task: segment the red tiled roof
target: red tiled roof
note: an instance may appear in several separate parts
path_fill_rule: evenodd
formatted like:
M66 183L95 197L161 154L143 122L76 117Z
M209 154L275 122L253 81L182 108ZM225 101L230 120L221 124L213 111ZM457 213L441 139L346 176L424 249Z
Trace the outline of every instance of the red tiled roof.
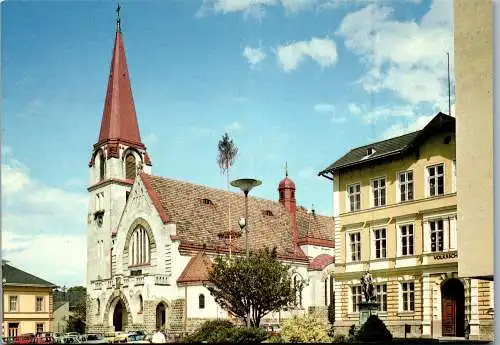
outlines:
M334 246L334 222L333 217L319 215L314 212L308 212L308 210L302 207L297 207L297 220L299 236L299 240L309 238L319 240L325 240L331 242L331 245Z
M244 194L236 193L180 181L140 173L142 179L151 187L147 189L160 214L164 213L164 217L170 222L177 224L177 236L181 243L181 248L188 248L198 250L205 247L207 251L227 251L229 240L219 237L220 232L228 231L228 203L231 203L231 230L240 233L238 221L244 214ZM306 261L307 258L299 247L294 244L290 215L287 209L278 202L248 196L249 222L249 250L251 251L265 246L276 247L279 257ZM333 218L316 215L308 221L302 221L298 233L316 235L333 241ZM245 237L243 233L241 237L232 239L232 252L245 252ZM297 209L301 218L308 212ZM270 210L273 215L267 215L263 210ZM210 200L212 204L205 204L204 198ZM326 225L324 230L319 228ZM301 226L308 226L303 230ZM332 232L328 235L328 229Z
M309 264L309 270L321 270L331 263L334 263L334 257L328 254L320 254L312 260Z
M199 252L193 257L192 257L180 276L177 280L178 283L188 283L201 282L208 281L209 274L207 273L212 266L212 262L204 252Z

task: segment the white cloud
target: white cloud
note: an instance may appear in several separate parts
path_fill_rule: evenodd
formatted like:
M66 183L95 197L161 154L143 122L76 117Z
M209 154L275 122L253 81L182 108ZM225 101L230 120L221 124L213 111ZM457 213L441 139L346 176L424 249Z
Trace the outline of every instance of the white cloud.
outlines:
M348 120L347 119L346 117L339 117L333 116L330 120L330 122L339 124L340 123L344 123Z
M344 17L337 32L338 35L344 38L346 47L359 55L361 62L366 66L366 74L358 81L366 91L371 92L391 91L403 100L414 104L425 102L432 104L440 102L447 97L447 52L450 52L450 65L453 66L452 1L442 0L434 0L429 11L424 16L420 22L413 20L400 21L393 18L394 11L391 7L382 5L378 2L369 5Z
M335 110L335 106L331 104L320 103L315 105L314 108L315 111L321 113L333 113Z
M325 1L323 0L203 0L203 4L197 14L201 16L205 15L211 12L214 13L221 13L225 14L227 13L242 12L246 15L258 19L265 17L266 7L275 6L282 6L287 13L292 13L301 10L311 8L316 4Z
M88 198L86 193L73 193L60 188L49 186L31 177L29 169L10 156L1 164L2 182L2 244L3 258L11 261L11 264L43 278L57 284L80 284L85 280L86 226ZM68 274L61 273L63 269L72 273Z
M266 56L261 47L257 48L252 48L248 46L246 46L243 51L243 56L247 59L250 66L254 66L258 64L264 60Z
M395 118L402 117L406 118L410 118L416 115L416 110L413 106L409 105L393 105L390 107L380 106L370 109L364 104L360 105L354 103L348 104L348 109L353 115L360 116L367 123L374 123L382 119Z
M231 133L231 132L235 132L241 130L242 130L243 127L239 122L235 121L225 126L225 131Z
M357 105L353 103L351 103L348 105L348 109L350 113L355 114L360 114L362 112L361 108Z
M296 69L301 62L307 57L309 57L317 62L320 66L324 68L332 66L337 62L338 56L335 42L327 38L317 38L315 37L308 41L299 41L286 45L282 45L277 48L276 53L279 64L283 71L290 72Z

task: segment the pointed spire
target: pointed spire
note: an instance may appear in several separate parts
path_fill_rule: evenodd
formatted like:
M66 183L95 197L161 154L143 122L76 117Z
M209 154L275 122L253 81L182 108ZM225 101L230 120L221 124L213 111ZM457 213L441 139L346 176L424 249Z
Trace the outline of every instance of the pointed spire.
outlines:
M98 145L108 141L121 142L138 147L145 148L141 141L134 103L127 65L124 45L121 32L120 21L120 6L118 2L117 11L117 28L114 45L109 78L104 108L99 137Z
M288 174L287 161L285 161L285 177L288 177Z

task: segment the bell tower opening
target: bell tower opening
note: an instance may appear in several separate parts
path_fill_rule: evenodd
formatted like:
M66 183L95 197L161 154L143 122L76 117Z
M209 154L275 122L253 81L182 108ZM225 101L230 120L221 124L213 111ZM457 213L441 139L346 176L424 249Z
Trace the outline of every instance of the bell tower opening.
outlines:
M128 153L126 157L125 164L125 176L126 174L125 178L128 179L135 179L136 173L136 160L134 155L132 154L134 153Z

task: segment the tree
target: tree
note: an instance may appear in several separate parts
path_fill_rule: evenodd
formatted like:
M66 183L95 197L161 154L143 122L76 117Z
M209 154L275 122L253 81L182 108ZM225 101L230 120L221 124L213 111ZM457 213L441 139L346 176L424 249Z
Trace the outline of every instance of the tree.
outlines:
M218 155L217 162L221 170L221 174L226 174L227 184L227 188L229 192L230 167L232 167L234 160L238 152L238 148L237 148L232 140L226 132L218 143ZM229 247L230 255L231 257L231 207L228 193L228 220L229 242L230 242Z
M71 311L71 315L69 317L67 324L67 332L77 332L81 334L85 333L86 313L86 300L84 299L75 304Z
M231 258L217 257L209 273L209 283L207 287L217 303L224 309L241 318L247 326L258 327L263 316L273 311L286 310L296 303L296 291L292 284L290 266L283 264L276 259L276 248L272 249L265 248L255 252L250 253L249 257L237 257ZM301 281L296 288L301 290L303 286Z

